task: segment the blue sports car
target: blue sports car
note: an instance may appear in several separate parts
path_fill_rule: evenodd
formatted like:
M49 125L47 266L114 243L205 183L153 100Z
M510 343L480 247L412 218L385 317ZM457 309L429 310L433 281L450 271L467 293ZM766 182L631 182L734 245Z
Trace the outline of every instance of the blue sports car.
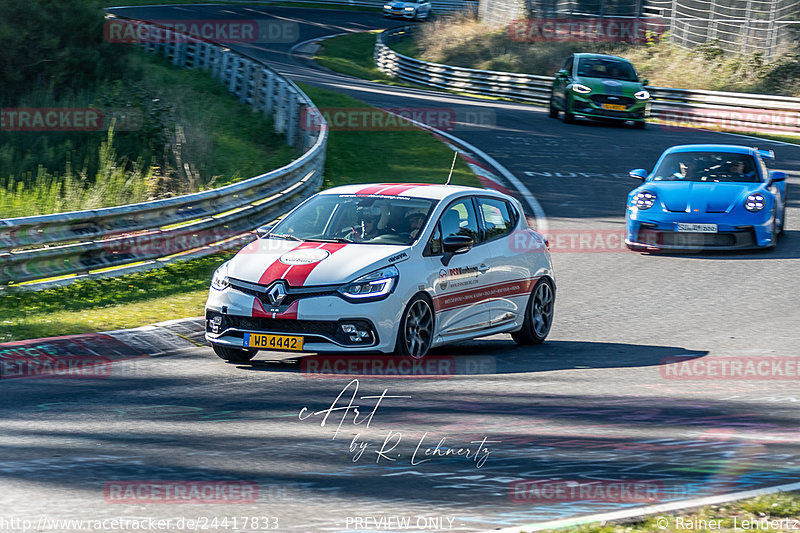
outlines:
M696 144L671 147L662 154L651 173L644 169L630 170L630 176L645 182L628 194L626 218L626 246L636 251L681 250L723 250L774 247L785 226L786 188L786 172L768 170L764 159L774 159L773 152L744 146Z

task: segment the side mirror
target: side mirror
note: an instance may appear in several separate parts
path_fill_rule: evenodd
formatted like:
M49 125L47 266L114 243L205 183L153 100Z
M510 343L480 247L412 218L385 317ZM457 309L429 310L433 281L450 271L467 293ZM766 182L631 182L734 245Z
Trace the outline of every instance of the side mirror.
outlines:
M645 78L641 80L642 85L646 86L647 85L649 84L649 80L646 78Z
M443 265L447 266L454 255L466 253L468 251L473 247L474 243L473 239L471 237L463 236L452 236L445 237L443 241L443 246L444 254L441 260Z
M256 233L259 238L263 238L264 237L268 234L270 233L274 226L275 225L263 225L265 226L261 226L256 229Z
M568 77L569 73L568 71L564 69L561 69L557 71L556 76L559 77Z
M787 177L786 173L782 171L769 171L769 178L770 176L769 183L770 185L777 182L785 181Z
M645 180L647 176L648 173L646 169L634 169L629 172L629 176L636 179Z

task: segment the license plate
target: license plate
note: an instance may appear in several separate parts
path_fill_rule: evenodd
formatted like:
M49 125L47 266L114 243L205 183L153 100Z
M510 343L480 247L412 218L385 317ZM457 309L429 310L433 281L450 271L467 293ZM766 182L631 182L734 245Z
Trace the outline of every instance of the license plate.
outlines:
M602 109L608 110L619 111L623 111L627 108L626 107L625 105L617 104L609 104L605 103L601 105Z
M302 351L303 347L303 337L297 336L289 336L262 334L246 334L244 340L244 346L247 347L265 349L274 349L296 351Z
M686 223L677 223L677 232L698 233L717 233L718 229L717 224Z

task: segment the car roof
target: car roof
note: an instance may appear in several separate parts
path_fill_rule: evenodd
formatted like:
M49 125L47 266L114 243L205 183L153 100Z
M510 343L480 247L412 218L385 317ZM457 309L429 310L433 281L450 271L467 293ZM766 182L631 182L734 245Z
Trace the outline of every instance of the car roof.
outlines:
M757 148L740 145L714 144L689 144L687 145L679 145L668 148L664 153L697 152L716 152L729 153L748 154L754 156L758 155Z
M331 188L320 192L320 194L342 194L365 195L400 196L440 200L465 194L480 194L506 198L506 196L494 190L463 186L419 183L376 183L374 184L361 184L347 185Z
M605 54L591 53L577 53L573 55L577 58L586 58L607 59L611 59L625 62L630 63L628 59L618 56Z

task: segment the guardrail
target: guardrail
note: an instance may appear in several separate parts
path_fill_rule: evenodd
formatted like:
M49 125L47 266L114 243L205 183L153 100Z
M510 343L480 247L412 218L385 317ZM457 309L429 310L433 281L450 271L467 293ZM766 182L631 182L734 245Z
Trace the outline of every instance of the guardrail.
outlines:
M652 96L650 116L675 127L692 127L715 128L736 131L800 135L800 98L728 92L680 89L664 87L646 87ZM545 105L549 103L553 77L515 73L472 69L428 62L405 56L391 49L388 44L395 40L409 37L413 31L413 25L384 31L378 35L374 50L374 60L377 68L388 75L417 84L485 96L498 97Z
M223 47L183 35L178 39L170 39L167 33L162 42L142 44L147 51L164 54L177 66L200 68L210 72L244 103L251 105L254 111L274 116L274 130L285 135L287 144L294 146L300 143L304 153L290 164L267 173L220 188L172 198L101 209L0 220L0 284L4 285L61 276L73 276L36 287L68 283L80 278L118 275L155 267L171 261L198 257L237 247L254 237L251 230L293 208L321 187L328 128L321 114L310 99L294 84L267 66ZM320 127L313 130L300 128L300 120L307 114L317 115ZM131 21L138 25L154 26L146 22Z

